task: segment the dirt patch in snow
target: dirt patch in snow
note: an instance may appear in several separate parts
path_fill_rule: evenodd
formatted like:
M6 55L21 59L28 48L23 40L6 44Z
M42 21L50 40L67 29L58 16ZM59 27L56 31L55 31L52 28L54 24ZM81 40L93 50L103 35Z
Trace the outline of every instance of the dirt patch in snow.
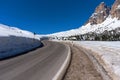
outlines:
M103 79L100 74L101 73L98 73L93 64L86 54L78 47L74 45L71 45L69 44L71 48L72 53L72 57L70 65L67 71L65 76L64 76L63 80L103 80Z

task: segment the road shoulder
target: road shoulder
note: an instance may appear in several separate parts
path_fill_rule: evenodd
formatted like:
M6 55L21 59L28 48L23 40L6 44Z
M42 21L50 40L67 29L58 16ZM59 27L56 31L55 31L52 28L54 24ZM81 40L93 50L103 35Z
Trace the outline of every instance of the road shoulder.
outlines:
M94 65L90 59L88 57L79 47L74 45L68 44L71 48L72 58L70 65L67 71L65 76L64 76L63 80L103 80L103 79L100 73L95 69Z

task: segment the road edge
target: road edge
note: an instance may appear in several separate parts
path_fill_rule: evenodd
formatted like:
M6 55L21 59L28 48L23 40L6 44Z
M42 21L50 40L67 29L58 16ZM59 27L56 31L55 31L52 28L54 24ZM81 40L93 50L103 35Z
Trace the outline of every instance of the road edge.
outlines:
M93 63L96 69L101 75L103 78L103 80L113 80L110 78L112 77L108 75L108 71L106 71L106 69L104 67L96 57L96 56L91 53L96 53L90 50L80 46L82 50L89 58Z
M71 58L71 50L69 46L67 45L65 45L68 50L67 51L68 54L67 55L66 59L57 73L53 78L52 80L62 80L63 77L69 65ZM63 43L63 45L64 45L64 44Z
M75 44L77 43L72 43L75 45L81 48L81 49L89 58L93 63L96 69L101 75L103 78L103 80L113 80L113 78L109 75L109 71L107 70L106 69L104 64L105 64L103 60L101 60L99 55L96 55L98 54L94 51L90 49L85 47L85 46Z

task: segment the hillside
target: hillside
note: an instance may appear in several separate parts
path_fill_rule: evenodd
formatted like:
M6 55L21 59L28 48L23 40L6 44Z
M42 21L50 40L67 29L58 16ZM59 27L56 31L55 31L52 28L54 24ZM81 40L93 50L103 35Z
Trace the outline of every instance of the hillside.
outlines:
M116 40L120 40L119 38L120 36L119 32L120 34L120 0L115 0L115 1L111 8L107 6L104 2L101 2L100 5L99 5L96 7L94 12L87 21L84 25L77 29L67 30L69 31L64 31L48 35L52 37L57 37L61 38L65 37L67 38L72 36L76 36L79 37L79 41L80 40L90 40L92 39L88 39L91 35L92 33L93 35L91 36L96 35L103 35L107 36L112 35L116 35L117 32L118 35L116 36L118 36ZM86 35L88 36L87 39L85 37L83 37L85 35L86 37ZM107 32L109 34L106 34ZM80 37L82 36L82 38L80 38ZM99 37L101 36L96 36ZM103 34L104 32L105 34ZM92 40L94 40L93 38ZM111 40L113 40L112 38ZM83 38L85 39L82 39Z

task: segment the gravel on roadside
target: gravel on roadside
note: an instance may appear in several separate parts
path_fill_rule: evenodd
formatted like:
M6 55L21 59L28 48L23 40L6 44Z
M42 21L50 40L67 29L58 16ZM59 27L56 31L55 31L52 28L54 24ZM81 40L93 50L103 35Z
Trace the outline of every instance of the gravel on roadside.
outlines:
M63 79L64 80L103 80L103 79L100 74L101 73L98 73L94 66L92 62L84 52L78 47L74 45L68 44L69 45L70 45L72 53L72 57L70 65Z

